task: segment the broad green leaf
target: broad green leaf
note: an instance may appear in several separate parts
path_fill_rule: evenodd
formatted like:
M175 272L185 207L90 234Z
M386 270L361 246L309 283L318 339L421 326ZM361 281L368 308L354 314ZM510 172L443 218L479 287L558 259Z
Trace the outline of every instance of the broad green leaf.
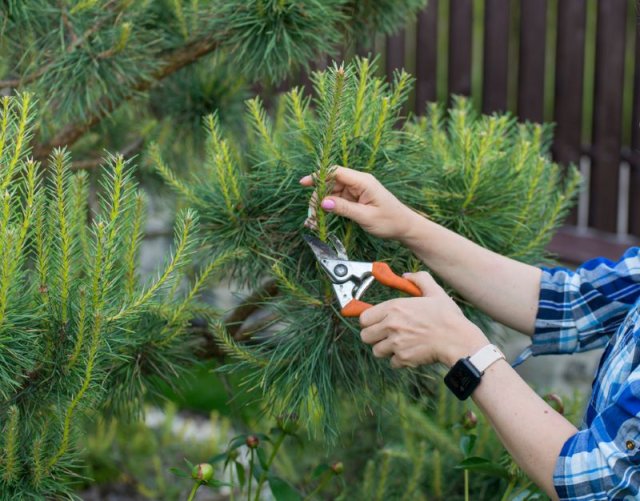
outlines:
M460 449L465 457L469 457L473 450L477 438L476 435L471 434L469 435L465 435L461 438L459 443Z
M312 479L315 479L321 476L326 472L330 470L330 469L329 465L325 464L320 464L313 470L312 475Z
M179 477L186 478L190 478L190 475L186 472L178 468L174 467L170 467L169 470L171 472L175 475Z
M276 476L270 475L268 479L271 490L274 497L278 501L298 501L302 500L301 494L296 491L292 486L282 479Z
M246 479L244 466L239 462L237 461L235 462L237 477L238 477L238 481L242 489L244 487Z
M468 457L457 465L454 467L457 469L461 469L473 471L496 477L507 479L510 479L510 475L507 469L500 465L493 462L488 459L480 457Z
M269 469L267 460L266 455L264 449L260 448L259 447L256 451L260 464L264 470L268 470Z

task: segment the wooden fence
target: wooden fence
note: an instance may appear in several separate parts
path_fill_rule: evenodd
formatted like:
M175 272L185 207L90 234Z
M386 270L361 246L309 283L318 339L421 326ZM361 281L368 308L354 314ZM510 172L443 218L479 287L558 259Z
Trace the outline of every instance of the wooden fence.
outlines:
M556 122L553 156L562 164L578 164L585 177L585 186L577 208L551 244L551 249L567 261L579 262L598 255L617 257L640 237L640 33L637 27L636 3L632 0L429 0L429 4L412 24L396 35L377 41L374 50L381 54L387 73L401 66L417 76L412 105L417 113L422 113L426 101L447 99L450 94L470 95L482 112L511 110L523 120Z

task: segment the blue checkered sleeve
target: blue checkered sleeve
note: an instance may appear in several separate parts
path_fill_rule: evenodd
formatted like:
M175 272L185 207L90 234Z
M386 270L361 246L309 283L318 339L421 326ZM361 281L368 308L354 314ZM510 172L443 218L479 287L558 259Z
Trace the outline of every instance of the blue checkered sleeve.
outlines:
M574 271L563 268L543 268L538 310L532 344L522 359L530 355L568 353L584 351L604 346L608 340L612 336L640 295L640 247L628 249L621 259L615 262L601 258L590 260Z
M564 445L557 460L553 478L556 491L560 500L576 500L587 501L605 499L640 499L640 370L637 366L621 385L614 399L601 411L595 412L591 424L568 439ZM637 356L638 351L634 346L633 350ZM626 368L620 368L624 374Z

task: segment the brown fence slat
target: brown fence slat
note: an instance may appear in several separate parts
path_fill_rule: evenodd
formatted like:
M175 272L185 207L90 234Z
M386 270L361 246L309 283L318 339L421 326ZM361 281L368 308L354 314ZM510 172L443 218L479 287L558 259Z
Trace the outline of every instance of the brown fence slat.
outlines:
M425 110L425 102L436 101L436 80L437 58L437 36L438 0L430 0L425 8L419 13L417 21L416 48L416 87L415 114L423 114Z
M473 5L472 0L450 0L449 55L449 92L453 94L470 95L471 91L471 70L472 36Z
M544 117L545 53L547 0L521 0L520 46L519 61L518 92L518 101L517 108L519 117L524 120L541 123Z
M405 44L405 30L403 29L394 34L387 37L386 46L386 72L389 79L391 80L395 70L402 69L404 66Z
M586 21L586 0L563 0L558 3L558 26L556 56L555 107L554 120L556 124L554 133L553 154L555 160L563 165L578 164L580 159L581 151L581 136L584 60ZM567 219L567 223L574 225L577 221L577 211L573 210Z
M509 10L510 0L486 0L485 7L485 29L483 83L483 104L482 109L484 113L491 113L497 111L506 111L507 107L508 72L508 58L509 24L510 14Z
M597 32L593 148L590 195L590 225L599 230L617 232L617 208L622 125L622 108L627 0L607 0L598 2L598 27Z
M629 222L629 233L636 236L640 237L640 156L638 152L640 149L640 28L636 27L635 67L633 95L632 131L631 146L634 153L631 162Z

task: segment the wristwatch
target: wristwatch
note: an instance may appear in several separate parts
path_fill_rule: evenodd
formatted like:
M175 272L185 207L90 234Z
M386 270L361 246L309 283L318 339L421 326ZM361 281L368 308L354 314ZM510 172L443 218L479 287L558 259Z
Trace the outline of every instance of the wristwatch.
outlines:
M506 359L503 353L493 344L489 344L481 349L472 356L460 359L451 368L444 378L445 383L458 399L464 400L470 396L480 383L481 377L489 366L501 359Z

